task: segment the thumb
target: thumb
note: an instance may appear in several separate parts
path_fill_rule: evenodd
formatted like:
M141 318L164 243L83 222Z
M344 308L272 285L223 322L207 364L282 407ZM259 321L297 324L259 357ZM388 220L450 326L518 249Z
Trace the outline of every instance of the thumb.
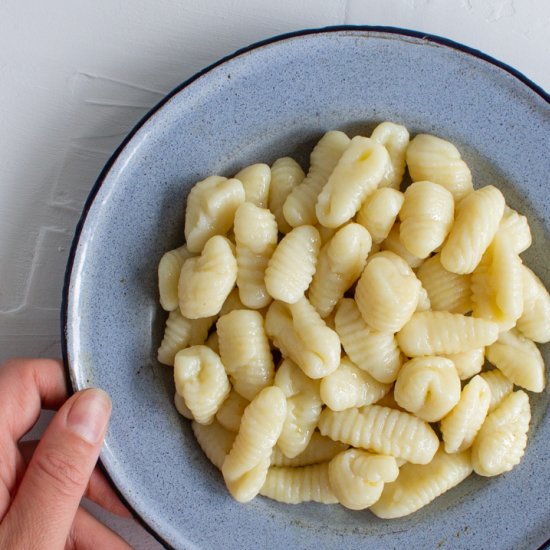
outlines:
M22 548L28 542L32 548L49 549L64 549L77 510L99 455L111 410L111 401L106 393L98 389L88 389L73 395L60 409L51 422L39 444L25 473L12 504L4 520L13 536L12 525L21 538Z

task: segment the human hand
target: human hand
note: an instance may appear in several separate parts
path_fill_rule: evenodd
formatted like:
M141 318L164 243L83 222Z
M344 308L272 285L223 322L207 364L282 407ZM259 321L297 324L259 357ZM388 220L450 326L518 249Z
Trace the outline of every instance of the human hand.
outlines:
M111 412L111 402L106 393L96 389L84 390L67 399L67 390L63 368L60 362L46 359L21 359L10 361L0 367L0 548L50 550L64 549L125 550L130 548L121 538L79 506L83 494L106 509L124 517L131 517L101 473L95 467ZM20 439L29 431L38 419L41 409L59 409L39 442L18 443Z

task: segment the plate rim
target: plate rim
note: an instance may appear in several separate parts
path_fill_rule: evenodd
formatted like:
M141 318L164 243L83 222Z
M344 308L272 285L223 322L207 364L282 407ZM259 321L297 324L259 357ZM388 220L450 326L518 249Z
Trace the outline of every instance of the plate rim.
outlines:
M367 38L373 33L419 39L425 42L443 46L473 56L498 68L514 77L533 91L550 105L550 95L544 89L515 68L477 49L456 41L437 35L400 27L379 25L335 25L323 27L303 29L280 34L253 43L238 49L205 67L172 89L155 105L142 116L111 155L101 170L86 199L73 236L64 275L60 313L62 362L71 395L78 390L76 379L69 365L68 340L69 296L74 263L82 231L95 198L119 156L145 123L176 95L199 79L219 66L236 58L266 46L294 38L318 34L357 32L365 33ZM114 482L100 456L97 464L115 492L134 518L156 541L169 550L177 550L163 539L131 505ZM550 548L550 538L540 546L539 550Z

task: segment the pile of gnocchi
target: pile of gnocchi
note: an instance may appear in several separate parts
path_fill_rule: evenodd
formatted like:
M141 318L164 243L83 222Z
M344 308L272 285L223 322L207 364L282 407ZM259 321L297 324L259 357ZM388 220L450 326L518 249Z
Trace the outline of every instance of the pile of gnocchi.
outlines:
M260 495L291 504L309 501L336 503L355 510L368 508L380 518L398 518L416 511L475 472L482 477L506 473L519 463L526 447L530 418L529 392L542 392L545 386L545 365L536 343L550 342L550 295L535 274L523 264L520 254L532 244L527 218L507 206L500 190L491 185L474 189L471 173L454 144L424 133L411 140L406 127L385 121L367 138L329 130L312 150L308 174L290 157L246 167L232 178L212 176L194 185L187 199L184 245L165 254L158 265L160 304L169 314L157 360L174 368L176 409L189 420L204 454L220 469L230 494L241 503ZM412 183L401 191L406 168Z

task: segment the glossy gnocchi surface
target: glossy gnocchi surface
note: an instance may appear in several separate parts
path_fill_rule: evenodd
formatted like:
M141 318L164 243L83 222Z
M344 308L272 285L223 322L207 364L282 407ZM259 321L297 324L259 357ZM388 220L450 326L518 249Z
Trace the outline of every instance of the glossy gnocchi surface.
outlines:
M190 421L200 447L220 471L233 498L246 503L259 494L289 504L311 501L341 505L354 510L368 509L385 520L413 513L472 474L494 476L513 469L526 451L531 415L528 392L542 392L546 385L546 369L537 344L550 342L550 294L520 256L533 242L528 219L508 206L500 189L475 180L454 144L426 133L411 137L405 127L386 120L368 136L349 136L340 131L327 131L312 150L307 171L289 156L244 167L231 178L215 175L198 182L188 197L184 231L187 243L162 255L158 271L160 305L169 313L157 360L174 368L175 408ZM406 170L413 183L403 186Z

